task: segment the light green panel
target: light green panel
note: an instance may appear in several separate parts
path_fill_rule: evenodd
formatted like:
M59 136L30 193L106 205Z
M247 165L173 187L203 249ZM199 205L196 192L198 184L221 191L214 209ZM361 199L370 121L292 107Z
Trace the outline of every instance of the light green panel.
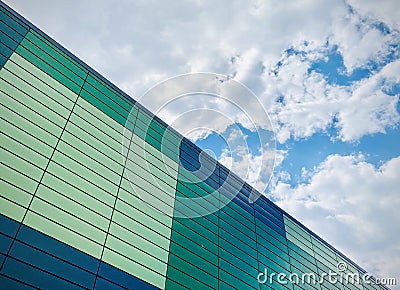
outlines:
M37 197L36 196L33 200L23 224L25 224L50 236L56 239L64 242L73 247L81 250L85 249L85 252L100 259L101 248L104 243L106 232L89 224L85 221L76 217L71 214L64 211L61 207L62 205L55 206ZM88 245L87 241L91 241L92 247L93 249L88 250ZM39 224L35 218L39 215L42 217ZM82 240L84 240L86 244L82 244ZM81 238L77 238L77 236L81 236Z
M10 165L6 165L4 162L1 167L1 177L5 182L10 184L14 187L18 187L30 194L32 194L32 193L36 187L38 182L29 176L20 173L14 169ZM6 192L5 189L4 192Z
M0 188L0 196L2 200L1 213L11 218L21 221L23 215L21 215L22 210L21 206L25 208L27 207L31 199L31 197L38 183L37 181L43 173L43 170L35 166L20 158L20 157L9 152L0 147L0 154L2 161L0 168L1 177L3 182ZM21 185L26 191L22 191L17 188L25 181L29 181L25 184ZM31 179L26 177L23 173L30 174Z
M154 232L154 230L149 228L145 225L139 223L120 213L115 212L115 222L112 222L109 234L124 241L124 248L132 247L136 250L146 253L152 256L160 269L166 269L166 267L168 256L167 252L169 244L169 240L162 236ZM131 256L127 255L127 257L145 265L147 258L139 259L139 257ZM114 250L119 251L119 248L116 248L114 244L109 241L110 235L107 239L106 246ZM164 270L158 272L164 275L166 274Z
M85 202L85 196L80 200L72 200L68 192L63 192L65 195L47 186L43 186L41 185L36 193L35 198L39 198L43 200L56 206L61 208L68 213L79 218L89 224L101 230L107 229L109 222L109 217L107 218L95 212L88 208ZM86 234L82 233L84 235Z
M2 142L1 146L16 155L21 156L29 162L33 164L42 169L44 169L46 166L48 162L48 158L26 146L20 143L20 140L11 137L7 135L2 132L0 132L0 137L2 141Z
M0 118L1 126L0 132L2 132L10 136L29 147L45 156L50 156L54 148L50 146L56 143L56 138L38 127L16 113L0 104L0 108L1 114ZM12 120L11 124L9 120ZM42 137L44 139L39 139ZM2 94L0 91L0 95Z
M9 151L4 149L0 147L0 154L2 157L2 162L10 167L11 167L17 171L24 173L29 176L33 179L37 181L39 181L41 176L42 176L44 169L42 169L30 163L23 159L19 156L14 154Z
M178 164L169 159L169 158L149 145L139 137L133 134L132 137L132 141L128 157L126 169L126 173L136 194L149 204L167 215L172 217L175 198L175 187L171 186L177 179ZM174 168L168 172L161 171L145 159L148 153L158 157L160 160L164 160L166 164ZM137 155L137 153L142 153L142 156Z
M43 178L42 183L48 187L59 192L59 193L80 205L84 206L88 208L94 213L96 213L101 216L108 220L111 215L112 211L112 205L111 203L113 199L110 198L108 205L105 200L98 198L95 191L93 188L83 187L77 187L78 183L73 183L72 179L68 177L69 183L63 180L66 176L65 174L61 175L63 177L57 177L52 174L53 173L47 174L47 172Z
M178 168L178 164L133 134L127 161L127 165L122 182L110 230L110 234L106 242L106 247L121 254L116 254L110 251L104 254L104 260L121 269L158 287L164 288L168 259L168 252L170 240L175 192ZM139 267L143 264L149 268ZM160 210L154 210L152 206Z
M93 133L88 133L88 127L84 127L82 123L82 119L78 118L77 116L73 114L65 129L67 133L66 135L69 133L80 139L85 143L90 145L90 147L95 148L99 151L104 155L105 155L111 160L120 165L123 163L123 156L118 152L104 142L101 142L107 140L99 140L98 137L96 138ZM114 147L119 146L115 142ZM83 131L82 127L85 128ZM64 138L68 139L67 136ZM75 124L80 124L78 125Z
M33 220L33 227L49 235L91 255L100 258L102 246L105 242L107 229L109 225L122 172L122 158L117 151L121 144L110 138L113 149L101 142L105 139L101 129L105 127L117 134L112 126L107 126L108 117L95 109L91 108L89 104L81 102L81 107L75 106L80 110L77 115L76 111L72 114L51 161L36 194L27 217ZM86 119L89 110L96 114L103 122L96 118L97 123L89 123ZM47 219L45 229L37 228L38 215ZM92 247L88 248L84 245L80 245L82 238L76 239L76 235L81 235L85 239L90 240ZM110 152L115 152L119 163L108 156ZM123 131L122 125L118 130ZM61 229L57 224L62 224ZM103 148L98 145L103 144Z
M6 69L18 76L26 82L34 87L49 98L49 100L46 99L44 104L62 115L67 114L72 107L76 99L76 94L70 90L41 70L14 52L5 67ZM41 98L36 97L37 101L42 101Z
M97 175L105 182L109 182L114 190L109 192L116 194L116 185L117 187L121 178L122 171L122 167L119 168L118 172L115 172L102 164L107 163L107 159L103 154L102 159L94 159L97 157L92 155L92 150L84 152L81 151L80 146L83 143L77 140L73 143L72 142L73 146L63 140L65 136L63 136L58 144L57 149L60 153L61 152L66 155L70 158L90 169L93 173Z
M48 167L47 172L61 179L77 188L94 199L98 200L107 205L110 206L115 203L115 197L96 184L74 172L74 168L69 168L65 166L62 162L61 164L51 161ZM47 180L47 173L43 179Z
M63 226L67 220L60 220L60 218L56 221L49 220L46 216L46 218L35 212L29 211L24 221L24 224L33 228L52 237L76 248L96 258L100 259L101 254L102 250L102 246L94 241L89 239L85 236L78 232L77 232L75 228L73 230ZM70 218L64 214L62 217L68 219L67 223L71 224Z
M7 119L13 122L14 118L19 120L20 116L27 121L23 121L28 127L24 126L24 130L29 130L29 124L33 132L37 131L41 133L38 137L41 137L48 142L50 146L55 146L57 141L57 137L61 134L62 128L56 125L49 120L45 118L43 113L43 115L34 111L29 107L18 101L18 95L13 94L7 95L2 92L1 91L2 105L8 108L9 115L8 113Z
M60 152L56 151L53 156L52 160L65 167L71 171L76 173L93 184L99 187L104 189L104 191L111 195L116 195L117 191L117 185L103 178L93 171L83 165Z
M91 126L87 127L88 131L90 132L92 127L96 128L104 134L104 142L114 148L114 141L120 145L122 144L123 139L124 127L107 115L102 112L82 98L79 98L77 102L77 106L75 107L74 112L75 113L86 121ZM121 145L116 151L121 152Z
M7 182L3 180L0 180L1 195L3 198L16 204L16 206L27 207L31 199L31 194L22 189Z
M119 254L107 248L105 248L102 260L118 268L147 282L161 289L164 288L165 281L165 277L154 271L132 260L136 260L134 256L130 259L125 256Z
M150 268L149 270L160 274L164 277L166 274L167 264L159 260L153 256L155 253L151 252L147 252L143 250L128 244L120 239L114 236L110 235L107 238L107 242L106 247L107 247L121 254L122 255L131 259L138 263ZM135 240L128 240L130 242L135 244ZM137 276L134 272L133 275Z
M168 248L165 244L165 240L160 236L154 236L154 239L149 240L142 237L141 232L135 230L135 228L128 228L125 226L118 225L117 223L111 223L111 230L114 234L114 237L119 239L128 245L126 247L133 247L141 250L148 254L158 259L163 261L167 260L168 256ZM161 267L164 269L164 266Z
M172 188L173 196L175 189L176 185L177 169L178 165L170 159L153 147L149 145L135 135L131 144L130 149L128 156L128 163L135 167L127 168L133 170L136 166L140 166L144 171L149 171L152 177L148 175L148 182L155 181L157 186L161 188L168 193L170 193ZM142 144L134 143L139 139ZM164 156L166 158L163 160Z
M22 219L26 211L26 208L16 204L14 202L7 199L2 196L0 196L0 212L4 215L10 218L20 222ZM14 194L14 192L11 193ZM2 189L3 191L3 186Z
M35 197L30 207L29 211L33 211L57 223L61 224L65 227L70 229L100 244L103 244L105 237L106 233L102 230L87 223L83 218L79 217L73 216L74 213L69 212L65 212L62 204L51 204L39 198ZM47 192L46 196L50 195Z
M151 146L146 143L143 142L143 140L135 135L134 139L133 137L131 146L138 146L142 148L143 148L143 144L147 144L144 146L146 161L152 163L155 167L160 169L167 173L171 173L170 175L174 176L177 175L178 169L177 162L176 162L165 155L158 150ZM136 152L142 156L144 155L139 153L142 153L140 152ZM135 154L135 151L131 152Z
M0 116L0 132L6 134L21 143L26 145L33 150L45 156L50 156L53 150L53 148L44 141L37 138L37 135L33 134L37 131L43 132L36 127L32 126L28 129L38 129L33 132L27 131L25 125L28 126L29 124L25 119L13 113L8 109L0 105L2 116ZM7 120L8 116L13 117L13 123L9 123ZM2 119L3 116L6 120Z
M291 242L307 253L311 256L313 257L314 255L313 248L310 235L293 222L292 220L285 215L283 215L286 234L286 236L287 240Z
M109 157L109 152L111 155L112 150L107 147L105 150L101 150L95 146L90 142L90 138L87 138L88 135L84 133L84 131L77 129L79 127L74 127L70 126L69 129L70 131L65 130L62 138L64 142L73 146L83 154L90 157L100 163L104 167L106 171L110 170L112 172L121 174L123 167L121 162L117 162ZM119 158L122 162L122 157Z
M116 206L116 209L127 215L131 218L149 227L154 229L159 234L168 238L170 234L170 229L172 225L172 221L170 217L158 211L156 211L151 208L133 192L132 185L128 180L124 178L121 185Z
M59 137L66 122L66 116L78 96L62 86L53 79L22 58L18 54L14 53L0 72L0 83L1 115L5 120L1 120L2 151L1 155L4 163L1 168L2 183L0 196L5 198L1 212L12 218L21 221L23 216L47 164Z

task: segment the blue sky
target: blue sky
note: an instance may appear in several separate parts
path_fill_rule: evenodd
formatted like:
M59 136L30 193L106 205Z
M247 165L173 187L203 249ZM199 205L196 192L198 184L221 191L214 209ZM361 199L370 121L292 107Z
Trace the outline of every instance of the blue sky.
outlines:
M273 178L263 192L277 204L373 274L384 277L398 277L400 265L400 213L400 75L400 5L398 0L378 1L374 0L244 1L131 1L53 1L47 0L39 1L7 0L8 4L135 99L139 99L146 91L160 82L177 75L196 72L208 72L226 75L250 88L255 94L268 114L275 131L276 141L276 165ZM193 98L171 103L162 113L163 118L184 134L196 132L190 136L200 147L212 149L221 162L235 164L239 175L266 187L270 176L253 164L272 159L268 152L261 152L257 134L239 111L218 100ZM198 108L197 114L188 122L180 118L182 113ZM206 107L222 113L220 117L211 117L206 112ZM257 106L248 101L248 107L257 112ZM161 100L142 100L150 105ZM265 128L259 127L257 131L266 134Z
M400 127L399 123L386 127L383 132L365 135L358 139L345 142L338 138L339 132L335 125L335 117L333 117L331 125L309 137L301 138L289 138L284 144L277 142L277 149L286 152L284 160L276 167L275 172L283 171L289 173L290 177L289 184L293 187L308 180L308 176L301 176L304 170L311 171L326 159L329 155L336 154L345 156L362 154L366 161L378 168L390 159L400 156ZM394 44L385 57L378 60L371 59L361 67L354 69L351 73L347 73L343 62L343 58L336 45L326 52L325 59L315 61L310 64L308 73L315 72L323 76L328 84L348 87L355 83L364 79L366 80L380 70L389 63L396 61L399 57L398 44ZM224 149L228 150L228 144L223 135L212 133L205 138L196 140L196 144L204 149L212 149L217 159L221 157ZM257 132L253 132L238 124L238 126L246 136L250 152L255 155L260 145L257 139ZM398 100L400 92L400 83L394 83L385 89L389 95ZM374 24L382 33L390 34L391 30L383 23ZM285 51L289 55L302 54L292 48ZM285 96L279 96L275 102L281 103L285 101ZM397 101L397 111L400 115L400 102Z

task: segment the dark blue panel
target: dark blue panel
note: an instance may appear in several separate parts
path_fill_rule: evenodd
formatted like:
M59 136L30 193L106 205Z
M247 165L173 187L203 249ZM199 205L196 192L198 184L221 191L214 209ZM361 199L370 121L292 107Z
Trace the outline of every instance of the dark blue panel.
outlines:
M0 33L0 51L1 55L6 57L6 60L13 52L13 50L9 48L15 46L15 42L6 36L2 33Z
M180 159L185 159L186 163L182 163L186 169L185 164L190 163L198 170L200 167L200 155L203 151L189 140L187 138L183 138L181 142L180 151ZM204 153L204 155L202 155L202 159L203 165L211 170L216 167L216 163L215 159L211 158L211 157Z
M2 289L16 289L14 290L21 289L32 289L33 286L29 286L20 282L14 280L4 276L0 274L0 284Z
M100 289L109 290L109 289L111 290L116 289L114 290L127 289L125 288L117 285L111 282L100 277L98 277L96 281L95 289L102 290Z
M0 6L0 19L9 26L13 28L15 31L24 36L27 32L29 28L18 19L14 16L8 11L4 8ZM1 5L1 1L0 3Z
M158 288L146 282L127 273L113 267L106 263L101 262L99 271L98 275L110 281L120 285L129 289L158 289Z
M0 215L0 232L13 238L14 237L15 237L17 231L20 224L20 223L17 222L1 214Z
M9 34L13 39L13 41L5 36L2 36L2 40L0 43L0 49L1 53L6 57L4 58L0 58L0 69L2 68L8 59L17 47L18 45L23 39L28 31L27 27L21 25L19 21L2 7L0 9L0 18L2 26L2 31ZM11 27L15 31L9 32Z
M238 195L232 199L233 202L238 205L252 215L254 215L254 210L251 205L247 202L243 201L240 197L240 194Z
M4 254L0 254L0 265L2 265L4 260L6 256Z
M30 228L26 226L22 226L18 234L17 239L22 241L30 245L57 257L64 260L83 268L93 273L96 273L99 264L99 260L69 246L46 235Z
M80 285L86 288L92 288L94 284L95 275L90 273L71 264L69 264L55 257L53 257L45 253L20 242L16 241L13 245L10 252L9 256L13 257L19 260L41 269L42 270L53 274ZM7 264L9 257L6 262Z
M255 211L255 214L256 218L257 218L263 222L268 226L274 230L285 238L286 238L286 233L284 229L278 226L274 223L272 222L268 219L264 217L265 216L261 214L257 211Z
M12 241L12 238L9 237L2 234L0 234L0 253L6 254L8 251Z
M191 172L199 170L201 166L200 162L197 155L197 158L189 155L188 153L181 150L180 155L180 162L186 170L191 171Z
M20 34L13 29L13 28L9 26L5 23L4 23L1 18L0 25L0 30L3 34L8 36L11 39L17 40L21 38L21 34Z
M8 58L4 56L0 53L0 63L5 63L8 59ZM1 66L0 68L1 70Z
M77 286L62 279L33 267L9 257L5 261L2 273L3 274L23 282L34 285L36 287L43 289L83 289Z
M276 218L274 214L273 216L269 211L265 210L265 208L260 207L259 204L255 203L254 205L254 209L264 216L264 217L268 219L275 224L283 229L285 229L284 222L281 220Z
M256 204L263 209L271 214L283 223L284 223L283 215L283 211L279 208L271 201L266 197L264 196L260 196L255 203Z

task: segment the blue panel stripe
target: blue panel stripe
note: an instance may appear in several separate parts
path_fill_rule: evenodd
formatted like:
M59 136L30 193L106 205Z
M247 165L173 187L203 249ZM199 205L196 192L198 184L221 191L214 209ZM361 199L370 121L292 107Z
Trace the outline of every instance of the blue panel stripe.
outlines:
M264 216L258 212L256 210L255 214L256 218L257 218L263 222L271 228L281 235L285 238L286 238L286 233L284 229L278 226L274 223L272 222Z
M86 288L90 288L94 285L95 275L96 274L90 273L71 264L66 263L63 261L55 257L53 257L45 253L20 242L16 241L13 246L9 254L9 256L13 257L21 261L41 269L43 269L53 274L75 283L81 286ZM10 259L8 258L5 264L6 265Z
M31 285L29 286L27 285L22 283L0 274L0 284L3 289L27 289L32 290L30 289L35 288Z
M79 287L60 278L43 271L44 270L39 269L10 257L8 257L5 263L3 268L2 273L8 276L42 289L46 288L49 289L58 289L62 288L67 289L83 289Z
M94 289L101 290L114 290L127 289L120 286L118 286L118 285L111 282L102 278L98 277L96 281L96 284Z
M101 263L98 275L110 281L112 281L120 285L129 289L158 289L158 288L152 285L151 285L144 281L133 276L110 265L103 262L101 262Z

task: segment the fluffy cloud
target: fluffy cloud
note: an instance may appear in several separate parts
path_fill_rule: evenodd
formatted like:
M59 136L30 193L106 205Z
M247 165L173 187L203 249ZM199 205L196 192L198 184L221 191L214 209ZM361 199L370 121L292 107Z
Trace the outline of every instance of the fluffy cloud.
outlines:
M270 102L271 113L276 124L278 141L283 144L291 135L295 138L303 138L312 136L315 132L324 131L331 126L335 126L338 131L338 137L343 141L355 141L365 135L380 132L384 133L386 128L395 126L400 119L397 107L399 96L390 94L390 88L400 83L400 61L394 61L383 67L381 71L365 79L355 82L350 86L346 86L334 84L328 84L326 79L320 74L308 71L311 65L309 61L303 60L301 55L296 54L284 57L279 67L274 73L270 73L266 78L267 87L265 95L281 96L280 102Z
M348 3L352 6L358 11L364 15L380 20L387 24L390 28L400 30L400 17L399 13L400 5L397 0L387 0L378 2L374 0L348 0Z
M362 155L347 156L331 155L313 171L309 182L300 184L293 188L284 182L278 182L272 194L277 203L307 226L365 268L365 269L382 277L396 277L399 282L398 270L400 266L400 239L399 233L400 216L398 212L400 205L399 193L400 181L398 174L400 170L400 156L388 161L377 169L371 164L365 162Z

